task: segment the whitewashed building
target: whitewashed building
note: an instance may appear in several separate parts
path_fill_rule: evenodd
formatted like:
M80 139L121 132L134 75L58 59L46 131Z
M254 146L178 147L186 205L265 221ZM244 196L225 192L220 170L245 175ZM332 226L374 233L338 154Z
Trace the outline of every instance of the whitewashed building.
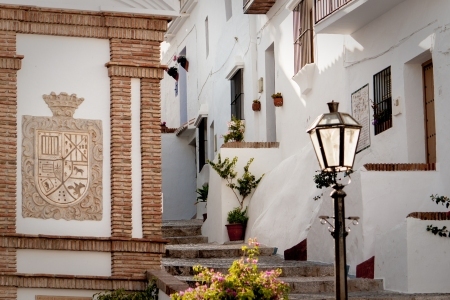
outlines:
M450 195L450 171L449 141L446 133L449 127L450 91L447 80L450 75L449 2L444 0L427 1L415 0L281 0L275 1L241 0L181 0L180 16L174 19L169 26L163 47L162 64L178 67L178 82L166 74L162 82L162 120L170 127L178 129L169 140L163 136L163 181L174 174L164 170L165 150L181 142L189 146L190 156L171 156L171 163L177 165L188 159L192 162L195 153L196 186L192 188L192 199L165 199L165 208L168 201L182 201L190 217L194 215L195 188L207 182L211 185L207 208L208 218L202 227L210 242L226 243L226 213L237 204L221 180L205 163L206 159L238 156L238 172L251 156L255 158L251 171L257 175L266 174L249 202L249 221L246 237L257 237L263 243L278 248L279 254L307 238L308 260L332 262L334 258L333 241L326 227L320 224L318 215L333 215L329 191L318 191L312 179L318 166L306 129L318 115L327 111L326 103L334 100L340 103L340 111L349 112L361 122L363 129L351 183L346 188L346 214L361 217L359 226L352 226L347 239L347 259L351 274L385 279L385 288L405 292L450 292L444 280L449 259L445 252L450 245L450 239L440 238L426 231L426 225L449 226L450 221L435 221L444 215L412 213L446 211L445 207L430 201L430 194ZM232 114L246 121L245 142L238 148L222 147L224 134ZM282 92L284 100L283 106L275 108L271 96L274 92ZM188 72L176 63L176 58L183 54L189 62ZM251 111L254 98L261 101L262 111ZM164 216L172 219L180 216L175 212ZM323 192L324 196L316 202L313 197Z

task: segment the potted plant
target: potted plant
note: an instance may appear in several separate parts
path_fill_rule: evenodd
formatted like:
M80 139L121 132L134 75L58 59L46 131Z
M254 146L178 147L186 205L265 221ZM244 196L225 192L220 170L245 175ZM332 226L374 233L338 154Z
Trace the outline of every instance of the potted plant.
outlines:
M260 111L261 109L261 102L257 99L255 100L253 100L252 106L252 110L255 111Z
M240 120L233 116L231 121L227 123L228 128L228 132L224 135L222 136L224 139L224 143L231 142L240 142L244 140L245 124L243 120Z
M282 94L278 92L278 93L273 94L271 97L272 97L274 101L274 105L277 107L281 107L283 104L283 99Z
M177 81L178 81L178 69L175 67L170 67L167 71L167 73Z
M227 221L231 224L226 225L230 241L243 240L245 236L245 230L248 218L247 213L247 207L244 208L244 201L258 185L264 175L264 173L258 180L254 175L249 172L249 168L254 159L252 158L249 160L244 168L244 172L241 178L236 179L237 174L234 169L238 159L236 156L231 161L227 157L223 162L219 153L217 163L208 160L208 164L216 171L221 178L227 180L227 185L233 192L239 204L239 206L230 211L228 214ZM241 235L236 235L234 231L239 231Z
M189 62L186 58L185 56L181 55L179 57L178 55L177 62L187 71L188 71L189 63Z
M197 189L196 191L197 195L198 193L197 200L195 203L196 206L199 203L205 203L205 208L207 204L208 192L209 188L209 184L207 183L205 183L202 187ZM203 220L204 222L207 218L207 213L203 213Z

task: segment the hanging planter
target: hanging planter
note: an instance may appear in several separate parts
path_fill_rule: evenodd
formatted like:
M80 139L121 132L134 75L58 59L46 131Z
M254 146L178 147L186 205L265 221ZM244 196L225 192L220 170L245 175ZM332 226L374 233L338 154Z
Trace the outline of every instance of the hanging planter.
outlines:
M272 95L272 97L274 101L274 106L279 107L283 106L283 98L281 93L276 93Z
M170 67L167 71L168 75L172 77L177 81L178 81L178 75L179 77L178 70L176 67Z
M186 58L185 56L179 56L177 59L177 61L187 72L189 67L189 62Z
M261 109L261 102L258 100L253 100L252 106L252 110L255 111L260 111Z

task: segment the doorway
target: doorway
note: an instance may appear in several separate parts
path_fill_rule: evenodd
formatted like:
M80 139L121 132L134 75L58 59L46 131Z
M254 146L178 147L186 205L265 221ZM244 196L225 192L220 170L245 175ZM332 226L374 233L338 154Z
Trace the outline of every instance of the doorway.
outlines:
M426 151L427 163L436 163L436 135L435 116L434 93L433 65L432 60L431 59L422 65L423 72L424 98L424 109L425 125L426 147Z

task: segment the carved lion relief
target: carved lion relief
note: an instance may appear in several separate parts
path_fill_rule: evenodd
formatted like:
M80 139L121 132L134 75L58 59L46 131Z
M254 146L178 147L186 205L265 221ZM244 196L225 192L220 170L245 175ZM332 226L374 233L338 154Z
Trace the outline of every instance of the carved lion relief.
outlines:
M103 145L102 124L101 120L73 119L73 113L85 99L63 93L56 95L53 91L50 95L43 95L44 100L52 111L54 117L23 116L22 123L23 138L22 149L22 216L46 219L85 220L102 220L102 185Z

